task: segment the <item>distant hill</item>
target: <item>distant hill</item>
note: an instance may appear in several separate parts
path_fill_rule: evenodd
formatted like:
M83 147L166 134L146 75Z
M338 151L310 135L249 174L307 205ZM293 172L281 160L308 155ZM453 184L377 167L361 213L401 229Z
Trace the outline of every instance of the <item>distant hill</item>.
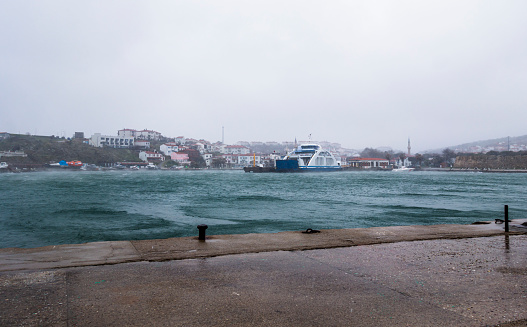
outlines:
M11 134L9 138L0 141L0 151L23 151L28 157L1 157L1 161L5 161L9 163L28 164L47 164L52 162L79 160L85 163L100 165L111 163L127 161L140 161L138 155L139 151L130 149L96 148L75 139L71 140L48 136L32 136Z
M522 151L527 149L527 135L522 136L512 137L505 137L494 139L484 140L461 144L460 145L450 146L444 148L425 151L425 152L430 153L441 153L443 149L448 148L457 152L476 152L473 150L477 148L486 149L485 152L490 151L507 151L509 144L512 151Z

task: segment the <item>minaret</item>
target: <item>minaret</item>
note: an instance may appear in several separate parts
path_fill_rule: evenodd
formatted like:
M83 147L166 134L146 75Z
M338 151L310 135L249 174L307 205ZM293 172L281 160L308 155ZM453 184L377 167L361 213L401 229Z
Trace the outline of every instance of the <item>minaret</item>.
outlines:
M412 155L411 154L411 149L410 140L408 137L408 156Z

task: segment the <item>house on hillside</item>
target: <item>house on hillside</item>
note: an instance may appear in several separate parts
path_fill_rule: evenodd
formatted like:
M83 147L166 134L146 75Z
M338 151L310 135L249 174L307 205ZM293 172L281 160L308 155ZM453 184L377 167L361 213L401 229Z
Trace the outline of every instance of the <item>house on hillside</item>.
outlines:
M150 147L150 141L144 140L135 140L135 147L138 148L149 149Z
M223 146L222 153L225 154L248 154L250 153L250 149L248 147L240 145L229 145L224 147Z
M175 138L175 143L180 144L185 144L186 140L184 136L179 136Z
M171 155L171 160L175 161L184 166L188 166L191 164L189 156L187 153L183 153L173 152Z
M208 153L204 153L206 154L202 154L202 156L205 162L207 167L210 167L212 162L212 154Z
M136 136L136 132L138 132L134 129L123 129L118 131L118 136L121 137L128 137L135 138Z
M96 133L92 135L89 141L89 145L97 147L101 147L124 148L129 148L134 146L134 137L128 137L101 135L101 133Z
M179 145L175 142L170 142L168 143L162 144L160 147L160 151L164 153L165 155L170 156L173 154L171 153L178 152L179 150Z
M162 137L161 133L152 130L148 130L144 129L146 130L136 131L135 133L135 137L136 139L153 140L160 140L161 136Z
M160 162L165 160L165 158L163 154L157 152L147 151L142 151L139 153L139 157L142 161L147 162Z

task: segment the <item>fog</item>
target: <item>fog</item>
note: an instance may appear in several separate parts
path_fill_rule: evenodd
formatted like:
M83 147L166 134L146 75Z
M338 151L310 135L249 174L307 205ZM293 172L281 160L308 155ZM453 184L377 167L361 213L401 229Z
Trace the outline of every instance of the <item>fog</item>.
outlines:
M77 131L115 135L122 128L153 129L167 136L184 136L221 142L224 127L225 142L231 144L241 141L282 141L306 140L310 133L315 140L337 142L350 149L387 146L403 150L411 138L413 152L485 139L526 134L527 105L527 2L523 1L194 1L2 1L0 16L0 132L69 136Z

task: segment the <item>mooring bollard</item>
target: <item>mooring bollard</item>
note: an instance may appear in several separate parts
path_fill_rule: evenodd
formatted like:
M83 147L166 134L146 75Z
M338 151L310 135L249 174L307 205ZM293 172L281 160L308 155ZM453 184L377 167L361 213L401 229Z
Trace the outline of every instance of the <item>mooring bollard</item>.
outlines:
M197 227L199 231L199 235L198 239L204 241L206 237L206 232L205 230L209 227L205 224L201 224L197 226Z
M508 205L504 205L504 214L505 228L505 232L509 232L509 226L508 209Z

